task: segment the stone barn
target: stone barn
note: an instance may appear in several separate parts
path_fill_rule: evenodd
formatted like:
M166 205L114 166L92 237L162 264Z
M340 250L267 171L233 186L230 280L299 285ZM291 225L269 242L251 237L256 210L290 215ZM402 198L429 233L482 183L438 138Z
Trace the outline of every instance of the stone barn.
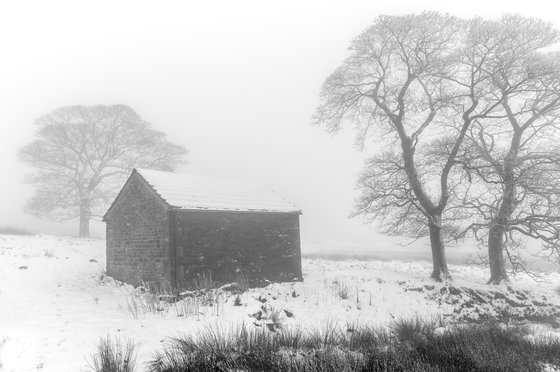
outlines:
M236 281L241 276L252 282L302 280L300 245L299 218L301 211L274 193L260 186L219 179L135 168L103 218L106 223L107 274L121 281L136 285L146 282L164 285L186 282L204 275L210 275L218 282Z

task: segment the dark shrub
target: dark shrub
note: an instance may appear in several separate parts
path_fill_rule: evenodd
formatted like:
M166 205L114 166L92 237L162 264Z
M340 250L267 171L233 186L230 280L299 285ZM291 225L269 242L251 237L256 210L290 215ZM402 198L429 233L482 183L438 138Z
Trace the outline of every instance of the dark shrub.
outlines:
M522 328L506 328L491 324L471 326L456 326L445 329L437 327L437 322L413 319L396 321L389 329L381 329L368 326L351 325L344 329L327 322L320 330L305 331L300 328L293 329L287 328L272 333L263 327L243 326L227 331L209 328L193 336L186 336L169 340L162 351L157 352L148 369L153 372L208 371L302 371L307 372L352 371L412 371L425 372L448 371L542 371L542 362L558 365L560 356L560 342L556 339L539 339L532 341L526 337L526 330Z

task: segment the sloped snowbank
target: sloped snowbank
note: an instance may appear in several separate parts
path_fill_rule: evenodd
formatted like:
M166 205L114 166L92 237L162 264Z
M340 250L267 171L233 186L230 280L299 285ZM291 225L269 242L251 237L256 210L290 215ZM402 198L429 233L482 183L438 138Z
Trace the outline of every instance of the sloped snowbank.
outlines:
M101 336L114 335L132 339L139 344L141 360L147 361L165 338L210 325L225 326L244 321L249 326L262 327L279 320L285 326L323 327L326 322L346 324L365 323L385 324L396 318L416 316L427 317L442 317L454 311L453 304L435 295L442 292L443 284L436 284L428 278L431 266L426 262L332 261L311 259L303 261L304 283L278 283L239 294L232 291L218 290L204 294L212 300L197 302L186 317L170 304L155 311L130 311L131 304L143 298L128 285L122 285L104 277L105 242L101 240L83 240L51 236L0 236L0 362L2 371L86 371L87 361ZM531 293L531 301L546 298L546 303L558 306L558 295L553 291L560 283L559 274L547 274L545 281L537 283L523 277L511 284L517 290ZM452 265L453 287L462 288L460 293L470 293L469 288L483 292L490 289L485 284L487 274L483 269ZM505 286L491 289L509 291ZM464 296L457 303L463 303L469 300Z

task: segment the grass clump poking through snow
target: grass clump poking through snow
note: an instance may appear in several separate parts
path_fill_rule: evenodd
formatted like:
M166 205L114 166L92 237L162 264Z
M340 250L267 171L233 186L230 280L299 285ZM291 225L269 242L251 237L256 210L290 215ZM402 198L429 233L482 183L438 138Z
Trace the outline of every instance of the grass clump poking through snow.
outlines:
M259 371L304 371L308 372L351 371L512 371L544 371L544 364L560 366L560 342L556 339L531 339L522 328L506 328L491 324L440 328L436 321L399 320L385 329L356 324L349 324L342 328L331 323L319 330L306 331L301 328L285 328L272 333L265 328L244 325L230 329L208 328L197 334L170 339L147 366L150 372L178 371L214 371L218 370Z
M53 252L47 248L43 250L43 256L47 258L53 258L54 256Z
M8 339L9 338L5 337L0 340L0 356L2 355L1 351L2 351L3 346L7 343ZM0 360L0 369L1 369L3 365L1 359Z
M136 372L137 362L136 345L131 341L123 341L119 338L112 339L107 336L106 338L101 338L97 347L97 352L91 356L90 370L97 372Z
M486 324L454 326L446 329L435 327L436 322L428 323L416 320L402 320L393 325L393 331L400 347L410 358L431 366L436 366L442 370L467 371L542 371L542 363L549 363L560 366L560 339L538 339L531 341L528 337L528 330L522 327L506 327L493 323Z
M339 280L337 280L333 282L333 288L336 294L339 299L344 300L349 299L350 295L350 290L348 285L345 281Z

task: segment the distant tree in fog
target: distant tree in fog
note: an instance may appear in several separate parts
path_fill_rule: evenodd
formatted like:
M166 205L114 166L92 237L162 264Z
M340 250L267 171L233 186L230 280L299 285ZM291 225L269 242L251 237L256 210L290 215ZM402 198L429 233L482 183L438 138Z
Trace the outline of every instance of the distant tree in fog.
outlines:
M546 45L545 40L527 34L530 30L526 28L517 33L497 25L509 18L513 23L521 19L514 16L497 21L486 21L481 19L463 20L433 12L427 12L417 15L378 17L371 26L353 40L350 47L351 54L324 83L321 93L321 101L314 118L316 123L325 125L329 131L335 132L348 123L354 124L358 144L363 145L368 141L383 142L385 149L367 161L365 169L358 183L360 192L356 213L381 222L384 231L416 237L430 236L433 261L432 277L438 279L449 275L445 256L444 237L445 230L453 230L455 223L470 214L454 196L463 193L470 178L458 167L464 146L473 125L503 118L503 102L514 95L524 82L517 79L517 71L510 70L508 64L528 56L536 49ZM495 85L495 80L509 81L501 86Z
M88 237L90 218L101 216L118 191L127 176L133 167L156 169L169 171L184 163L187 151L184 147L167 141L165 133L155 130L132 109L126 105L71 106L58 109L38 119L36 123L39 127L36 140L19 150L19 159L36 170L27 177L28 182L35 185L36 193L28 202L26 209L32 214L60 221L79 218L79 237Z

